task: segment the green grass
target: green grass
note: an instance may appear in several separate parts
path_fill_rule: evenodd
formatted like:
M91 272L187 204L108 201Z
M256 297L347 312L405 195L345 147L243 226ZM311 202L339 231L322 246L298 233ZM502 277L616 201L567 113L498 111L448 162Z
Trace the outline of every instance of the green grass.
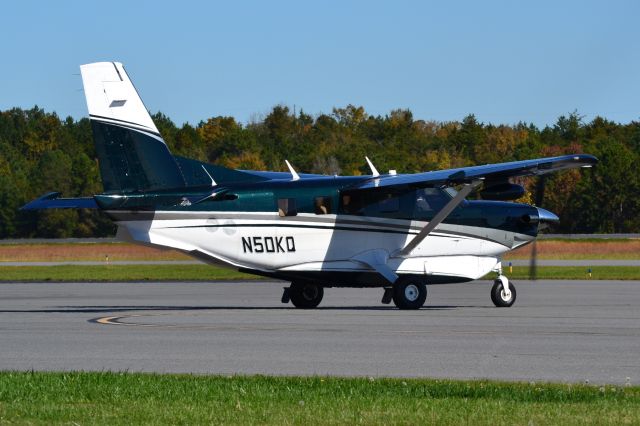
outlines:
M622 253L615 252L611 253L599 253L595 254L591 253L541 253L536 257L540 260L595 260L593 259L602 260L636 260L640 259L640 253L636 252ZM510 253L503 258L503 263L507 263L512 260L529 260L532 256L528 253Z
M120 373L28 373L0 372L0 423L37 424L360 424L469 424L477 425L526 424L542 425L547 424L640 424L640 387L502 383L485 381L461 381L421 379L312 378L248 376L233 377Z
M99 282L142 281L201 281L265 279L257 276L241 273L233 270L205 265L101 265L97 266L73 265L62 265L60 266L0 266L0 281L11 282L19 281L30 282L84 282L88 281ZM611 279L616 280L640 280L640 267L624 267L605 266L592 268L592 276L588 278L587 267L538 267L538 279L597 280ZM514 267L512 274L505 268L506 275L515 280L529 279L529 267ZM485 279L495 279L495 274L488 274Z
M0 281L74 281L78 282L93 281L109 282L120 281L199 281L256 279L260 277L241 273L234 270L206 265L68 265L58 266L0 266Z
M607 266L591 267L591 277L588 276L588 267L559 267L545 266L537 268L537 278L542 279L588 280L640 280L640 267L626 266ZM513 267L513 273L510 273L508 267L503 269L507 277L515 279L529 279L529 268L525 266ZM487 276L493 279L495 274Z

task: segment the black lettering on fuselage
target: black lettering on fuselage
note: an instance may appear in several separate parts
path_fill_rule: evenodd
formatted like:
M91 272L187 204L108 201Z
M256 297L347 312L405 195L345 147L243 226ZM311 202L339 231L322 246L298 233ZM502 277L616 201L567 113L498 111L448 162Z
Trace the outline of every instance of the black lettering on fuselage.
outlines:
M295 252L296 250L294 236L280 237L270 237L255 236L253 237L242 237L242 245L244 253L278 253Z
M275 251L275 249L273 237L265 237L264 239L265 247L266 251L270 253L276 252Z
M255 251L256 253L260 253L264 252L264 247L262 241L262 237L253 237L253 243L255 247Z
M242 237L243 251L245 253L247 253L247 249L250 253L253 253L253 249L251 241L251 238L248 238Z
M296 251L295 246L295 242L293 237L292 236L288 236L287 238L286 236L286 243L287 251L291 252L295 252Z

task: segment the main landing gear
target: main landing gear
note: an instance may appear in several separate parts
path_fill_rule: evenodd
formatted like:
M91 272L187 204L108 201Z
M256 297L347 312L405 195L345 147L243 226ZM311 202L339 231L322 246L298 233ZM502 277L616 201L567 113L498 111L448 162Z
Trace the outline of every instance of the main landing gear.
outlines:
M283 303L288 303L290 300L296 308L307 309L312 309L317 307L322 300L324 293L323 287L315 284L296 282L292 282L290 287L284 289L282 300Z
M415 278L403 277L396 282L393 287L386 287L385 292L383 296L382 303L389 304L392 299L394 303L400 310L411 310L420 309L425 303L427 295L427 288L424 282Z
M515 302L516 298L516 290L514 285L503 275L499 275L497 279L494 282L494 284L491 290L491 299L496 307L508 307L512 306Z
M427 288L425 282L417 278L406 277L402 277L391 287L386 287L382 302L388 304L393 300L394 304L400 309L405 310L414 310L419 309L424 305L427 295ZM282 297L282 303L287 303L290 301L296 308L307 309L312 309L317 307L322 300L324 293L324 288L317 284L298 282L292 282L290 286L285 288Z

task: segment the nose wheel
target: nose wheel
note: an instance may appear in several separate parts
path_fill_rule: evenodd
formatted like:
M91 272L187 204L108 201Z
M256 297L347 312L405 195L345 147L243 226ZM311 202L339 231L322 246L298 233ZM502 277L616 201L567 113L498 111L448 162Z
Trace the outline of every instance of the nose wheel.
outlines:
M496 307L508 307L512 306L515 302L516 298L516 290L514 285L504 275L500 275L494 282L493 286L491 290L491 299Z

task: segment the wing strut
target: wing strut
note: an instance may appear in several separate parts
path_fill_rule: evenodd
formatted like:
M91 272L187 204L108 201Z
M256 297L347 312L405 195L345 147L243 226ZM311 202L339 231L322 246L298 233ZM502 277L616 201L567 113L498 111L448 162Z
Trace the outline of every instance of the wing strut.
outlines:
M441 223L446 219L449 215L465 198L470 193L482 183L482 180L475 180L470 183L466 183L453 199L451 199L419 233L398 253L400 257L406 257Z

